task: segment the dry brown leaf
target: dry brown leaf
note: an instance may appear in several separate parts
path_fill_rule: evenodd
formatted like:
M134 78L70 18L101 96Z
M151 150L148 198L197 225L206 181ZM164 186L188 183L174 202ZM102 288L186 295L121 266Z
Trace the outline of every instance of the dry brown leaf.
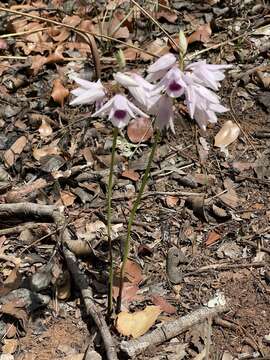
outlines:
M7 43L4 39L0 39L0 49L3 50L7 49L8 48L8 44Z
M3 283L3 287L0 288L0 297L5 295L9 293L11 291L16 289L20 286L22 278L22 276L17 267L15 267L10 273Z
M158 19L163 18L167 20L167 21L171 23L175 23L177 19L177 16L175 12L173 11L163 9L158 12L157 11L156 18Z
M7 167L11 167L14 163L16 159L16 155L20 155L27 143L27 138L24 136L22 136L18 138L13 144L4 154L4 158L5 164Z
M192 33L188 38L188 43L190 44L197 41L204 43L207 43L210 39L211 33L212 35L212 30L210 24L208 23L209 24L200 25L195 32Z
M225 205L226 205L232 208L237 208L238 205L240 200L234 188L235 184L234 183L230 178L226 178L224 181L224 186L228 191L225 193L219 196L219 197Z
M209 246L213 244L220 239L221 236L217 233L215 231L211 231L210 233L209 231L207 238L206 243L205 241L206 246Z
M60 153L60 149L56 146L45 146L39 149L35 148L33 150L33 156L38 162L42 157L46 156L51 155L59 155Z
M227 146L228 146L237 139L240 133L240 130L238 126L230 120L226 122L225 123L215 137L215 141L214 146L219 147L222 152L228 153Z
M125 268L125 273L124 278L127 279L130 283L134 284L138 284L143 280L142 271L141 267L137 263L130 260L127 260Z
M56 79L53 84L53 89L51 95L54 101L58 103L63 107L65 98L68 97L69 93L69 90L64 87L61 82L60 79Z
M26 330L29 318L25 309L26 304L25 303L22 299L15 299L5 304L1 305L1 313L14 317L19 320L21 325L24 330Z
M74 201L75 201L76 197L75 195L67 191L63 190L60 193L61 200L64 206L68 207L69 206L73 205Z
M160 296L156 294L152 294L151 297L151 299L154 305L159 306L159 307L162 311L167 313L168 314L175 314L177 310L176 309L174 306L167 302L167 300Z
M3 354L12 354L16 351L19 344L19 343L17 339L5 339L4 342L4 346L3 344L2 350Z
M179 197L175 196L174 196L168 195L170 196L166 196L166 204L169 208L173 208L177 205L179 201Z
M42 118L42 122L41 125L38 130L41 136L41 137L45 137L50 136L53 132L52 128L49 123L44 119L46 118Z
M170 48L167 46L166 42L159 38L156 39L144 49L155 55L160 56L164 55L169 52ZM145 61L153 60L153 56L150 55L145 53L141 53L140 56L141 59Z
M140 179L140 175L135 171L131 169L126 169L128 170L123 171L121 175L122 177L127 178L131 180L136 182L137 181Z
M146 333L154 324L161 312L159 306L147 306L143 311L139 311L134 313L122 312L117 316L116 323L116 328L121 335L128 336L132 336L133 338L137 338L142 335Z
M70 297L71 293L71 281L70 276L68 271L63 271L65 272L61 273L56 282L57 294L58 299L62 300L66 300Z
M151 121L149 118L141 117L139 118L133 119L129 124L127 130L128 139L134 143L137 143L144 142L150 139L153 135L153 129Z
M123 285L122 296L122 305L126 306L127 307L129 302L134 301L143 301L144 297L141 295L137 295L137 292L141 289L139 289L138 285L125 282ZM116 300L119 294L119 287L115 286L113 286L113 296L115 300Z
M62 61L63 60L63 56L59 51L55 51L55 52L51 54L47 57L39 55L29 57L31 58L31 64L32 62L31 68L33 71L33 75L36 75L42 67L43 65L48 64L57 63Z

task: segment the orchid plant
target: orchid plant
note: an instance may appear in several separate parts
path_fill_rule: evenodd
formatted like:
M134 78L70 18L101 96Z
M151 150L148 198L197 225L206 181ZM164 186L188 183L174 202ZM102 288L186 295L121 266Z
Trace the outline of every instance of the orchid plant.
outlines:
M117 311L121 310L121 303L125 268L129 253L132 226L148 179L154 155L158 142L160 132L169 129L174 133L174 102L183 99L190 117L195 120L199 127L206 132L208 123L217 123L217 113L222 113L229 110L220 104L220 99L215 93L220 87L220 83L225 77L224 72L231 65L212 65L203 60L184 66L184 59L187 49L187 42L183 32L179 34L179 59L171 53L166 54L149 66L147 70L148 74L145 79L140 74L118 72L113 76L117 84L128 91L134 100L134 104L119 86L118 91L112 98L108 98L108 92L100 80L92 82L75 77L74 81L80 86L71 92L76 97L71 101L71 105L96 104L96 110L91 117L108 117L114 127L110 169L108 185L107 208L107 227L109 247L109 262L110 266L109 275L108 306L108 313L112 313L113 305L112 290L114 265L112 251L111 233L112 201L112 180L118 132L127 126L130 120L139 116L144 117L155 116L155 125L156 131L155 140L150 153L146 169L137 196L130 213L124 250L120 273L120 280L119 293L117 301Z

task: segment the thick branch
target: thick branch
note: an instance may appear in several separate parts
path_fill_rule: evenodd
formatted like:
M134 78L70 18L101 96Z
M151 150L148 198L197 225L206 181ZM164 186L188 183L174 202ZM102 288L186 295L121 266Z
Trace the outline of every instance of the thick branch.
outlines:
M156 329L151 332L144 335L137 339L132 340L128 341L122 341L120 345L121 350L125 353L130 357L134 357L134 356L139 354L146 350L150 346L157 345L162 343L172 338L177 336L181 333L185 331L194 325L202 322L210 317L214 317L220 313L225 311L228 309L224 306L220 306L220 305L213 308L203 307L185 316L174 321L165 323L161 327Z
M80 271L77 264L77 260L74 254L68 249L64 246L64 255L69 269L71 273L75 283L81 291L82 297L84 301L86 310L88 315L92 317L100 332L101 336L103 340L107 355L108 360L118 360L113 340L110 333L106 323L102 315L101 315L92 299L92 289L88 286L87 277L82 273Z
M4 224L5 223L17 223L26 220L30 221L35 220L46 222L53 222L55 213L59 211L55 206L51 205L41 205L33 203L15 203L13 204L0 204L0 223Z

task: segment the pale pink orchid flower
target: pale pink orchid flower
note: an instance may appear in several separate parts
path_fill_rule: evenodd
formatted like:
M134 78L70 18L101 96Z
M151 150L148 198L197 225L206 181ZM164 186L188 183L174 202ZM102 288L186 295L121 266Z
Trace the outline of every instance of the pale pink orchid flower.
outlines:
M117 72L119 73L114 74L114 79L120 84L127 89L139 105L143 107L144 110L149 111L153 104L157 101L160 96L159 94L155 95L153 91L156 86L147 81L141 76L135 73L131 73L125 74Z
M201 84L214 90L218 90L220 87L220 81L221 81L225 78L224 71L232 67L232 65L223 65L207 64L205 60L203 60L191 64L187 66L186 66L185 70L191 70L194 75L201 81Z
M202 128L205 132L208 122L213 123L217 123L217 117L215 113L223 113L229 110L222 105L220 103L219 97L214 93L196 81L198 79L192 74L187 73L183 75L183 79L187 85L185 89L185 95L186 103L190 117L196 121L200 128Z
M174 123L174 115L173 102L172 98L165 94L161 96L160 95L159 99L154 105L151 110L151 113L156 116L155 125L156 127L162 131L164 129L169 129L169 127L174 134L175 134Z
M124 96L120 94L117 94L111 99L107 102L97 111L91 117L104 116L108 115L109 119L115 127L120 128L118 129L124 128L128 124L130 119L134 118L138 115L144 117L150 117L142 111L131 102Z
M173 98L177 98L182 96L187 86L185 82L183 80L183 74L179 68L175 67L171 68L173 69L170 69L157 85L157 90L161 90L159 91L165 90L168 95L169 96Z
M146 78L147 81L155 81L159 80L165 76L169 69L170 70L175 65L177 61L176 57L172 54L171 53L167 53L161 57L154 63L148 67L148 70L147 70L149 74Z
M70 105L74 105L93 104L97 102L100 103L105 97L106 96L105 89L99 79L97 82L92 82L76 77L72 78L80 87L73 90L71 92L75 97L70 103Z

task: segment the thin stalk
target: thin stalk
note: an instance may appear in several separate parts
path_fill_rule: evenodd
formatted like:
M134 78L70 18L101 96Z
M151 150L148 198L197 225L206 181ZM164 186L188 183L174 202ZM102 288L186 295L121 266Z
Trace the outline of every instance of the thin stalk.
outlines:
M117 142L118 133L118 129L119 128L115 127L113 133L113 139L111 159L109 176L108 187L107 210L107 231L108 235L109 257L109 277L108 300L108 315L111 315L113 308L113 296L112 292L113 286L113 273L114 268L112 248L111 229L112 207L111 208L112 198L113 176L113 171L115 159L116 146Z
M136 212L141 202L141 200L145 187L147 183L153 159L155 153L159 138L159 131L155 135L155 140L153 145L149 156L147 165L142 181L136 200L134 202L130 215L128 223L127 234L124 246L124 251L123 258L120 271L120 275L119 294L117 300L117 312L120 312L122 299L122 295L124 279L125 267L127 262L130 249L131 231L134 220L135 220Z

